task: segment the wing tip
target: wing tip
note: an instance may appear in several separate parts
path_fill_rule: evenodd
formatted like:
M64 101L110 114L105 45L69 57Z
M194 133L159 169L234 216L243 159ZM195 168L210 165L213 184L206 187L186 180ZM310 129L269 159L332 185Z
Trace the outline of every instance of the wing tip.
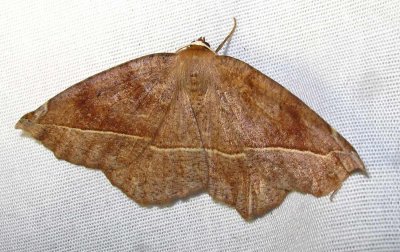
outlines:
M20 129L25 131L29 131L29 128L31 128L33 123L30 119L28 119L29 114L30 114L33 112L29 113L20 118L18 122L15 124L14 128L16 129Z
M355 164L354 167L353 171L357 171L361 173L368 178L371 177L366 169L365 165L361 158L359 156L357 152L355 151L354 150L351 154L352 159Z

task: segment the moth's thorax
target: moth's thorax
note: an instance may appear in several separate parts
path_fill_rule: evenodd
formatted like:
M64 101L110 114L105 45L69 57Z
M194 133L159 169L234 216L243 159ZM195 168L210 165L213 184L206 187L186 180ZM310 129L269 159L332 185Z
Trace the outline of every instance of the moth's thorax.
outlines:
M178 82L181 88L185 89L190 96L194 99L201 99L205 94L209 86L212 82L215 61L217 56L214 52L202 46L192 45L178 52L177 69L177 76Z

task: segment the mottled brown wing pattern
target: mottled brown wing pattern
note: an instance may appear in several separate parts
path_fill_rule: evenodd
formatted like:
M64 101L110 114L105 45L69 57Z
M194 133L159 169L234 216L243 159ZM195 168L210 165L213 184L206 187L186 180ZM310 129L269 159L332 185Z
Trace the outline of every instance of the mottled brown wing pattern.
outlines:
M89 167L101 169L112 183L137 202L143 204L163 204L205 190L214 198L236 208L243 218L250 219L263 214L279 205L288 193L293 190L320 196L325 195L340 188L342 182L356 169L364 170L362 162L350 144L313 111L296 97L277 83L245 63L230 57L217 55L206 47L196 44L174 54L155 54L136 59L96 75L75 85L56 96L36 110L23 116L15 126L28 132L53 151L58 158Z
M16 127L25 130L53 151L58 158L77 164L102 169L111 182L136 201L143 204L166 203L203 189L207 180L207 166L203 152L198 151L186 152L185 147L201 148L201 143L198 137L198 131L187 103L187 97L177 88L174 74L176 54L156 54L137 59L113 68L80 82L51 99L35 111L27 114L21 118ZM167 151L172 147L176 148L176 152Z
M207 160L202 145L200 134L194 117L192 113L189 100L184 91L177 87L171 103L157 132L154 136L149 147L145 150L141 156L133 160L135 164L128 167L129 175L124 177L128 177L128 181L122 179L120 187L130 186L124 191L138 202L145 204L158 204L167 203L177 199L185 197L196 192L202 191L207 187L208 173L208 169ZM111 174L111 181L116 181Z
M364 167L357 154L348 142L334 130L312 110L291 93L274 81L247 64L233 58L223 56L218 58L215 68L218 72L214 85L218 96L215 101L212 119L221 121L224 128L224 122L229 122L230 133L236 136L236 142L210 146L211 149L217 149L225 154L211 153L209 158L212 162L210 172L209 192L214 197L236 207L240 214L246 219L261 215L279 205L289 191L294 190L319 196L325 195L340 188L341 184L349 175L353 171ZM229 111L224 113L220 110Z

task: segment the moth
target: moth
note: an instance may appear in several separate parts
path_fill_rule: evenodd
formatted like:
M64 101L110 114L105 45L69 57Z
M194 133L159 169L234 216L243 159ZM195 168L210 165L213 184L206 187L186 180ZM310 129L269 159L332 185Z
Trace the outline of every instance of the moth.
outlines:
M280 205L290 191L306 193L319 197L338 190L346 178L356 170L365 171L364 165L354 148L337 132L302 101L279 84L251 66L237 59L217 54L234 32L236 25L236 20L234 28L214 52L202 37L173 53L157 53L132 60L95 75L74 85L52 98L33 112L28 113L19 120L15 127L26 132L52 150L57 158L79 165L102 170L112 184L141 205L158 205L167 204L200 192L207 192L212 198L235 208L244 219L251 219L262 215Z

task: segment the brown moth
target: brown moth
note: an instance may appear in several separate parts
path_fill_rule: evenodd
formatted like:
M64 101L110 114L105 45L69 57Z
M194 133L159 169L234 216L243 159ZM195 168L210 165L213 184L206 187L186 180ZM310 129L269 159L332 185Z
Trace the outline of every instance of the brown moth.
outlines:
M262 215L280 205L290 190L319 196L323 196L339 189L343 181L355 170L365 171L364 165L353 147L320 117L299 99L279 84L244 62L228 56L223 56L216 54L231 36L236 26L236 22L232 31L214 52L202 37L174 53L162 53L145 56L125 63L95 75L76 84L52 98L36 110L23 116L16 125L53 151L56 157L72 163L102 170L111 182L128 196L141 205L159 205L166 204L199 192L208 192L214 199L235 207L243 218L250 219Z

